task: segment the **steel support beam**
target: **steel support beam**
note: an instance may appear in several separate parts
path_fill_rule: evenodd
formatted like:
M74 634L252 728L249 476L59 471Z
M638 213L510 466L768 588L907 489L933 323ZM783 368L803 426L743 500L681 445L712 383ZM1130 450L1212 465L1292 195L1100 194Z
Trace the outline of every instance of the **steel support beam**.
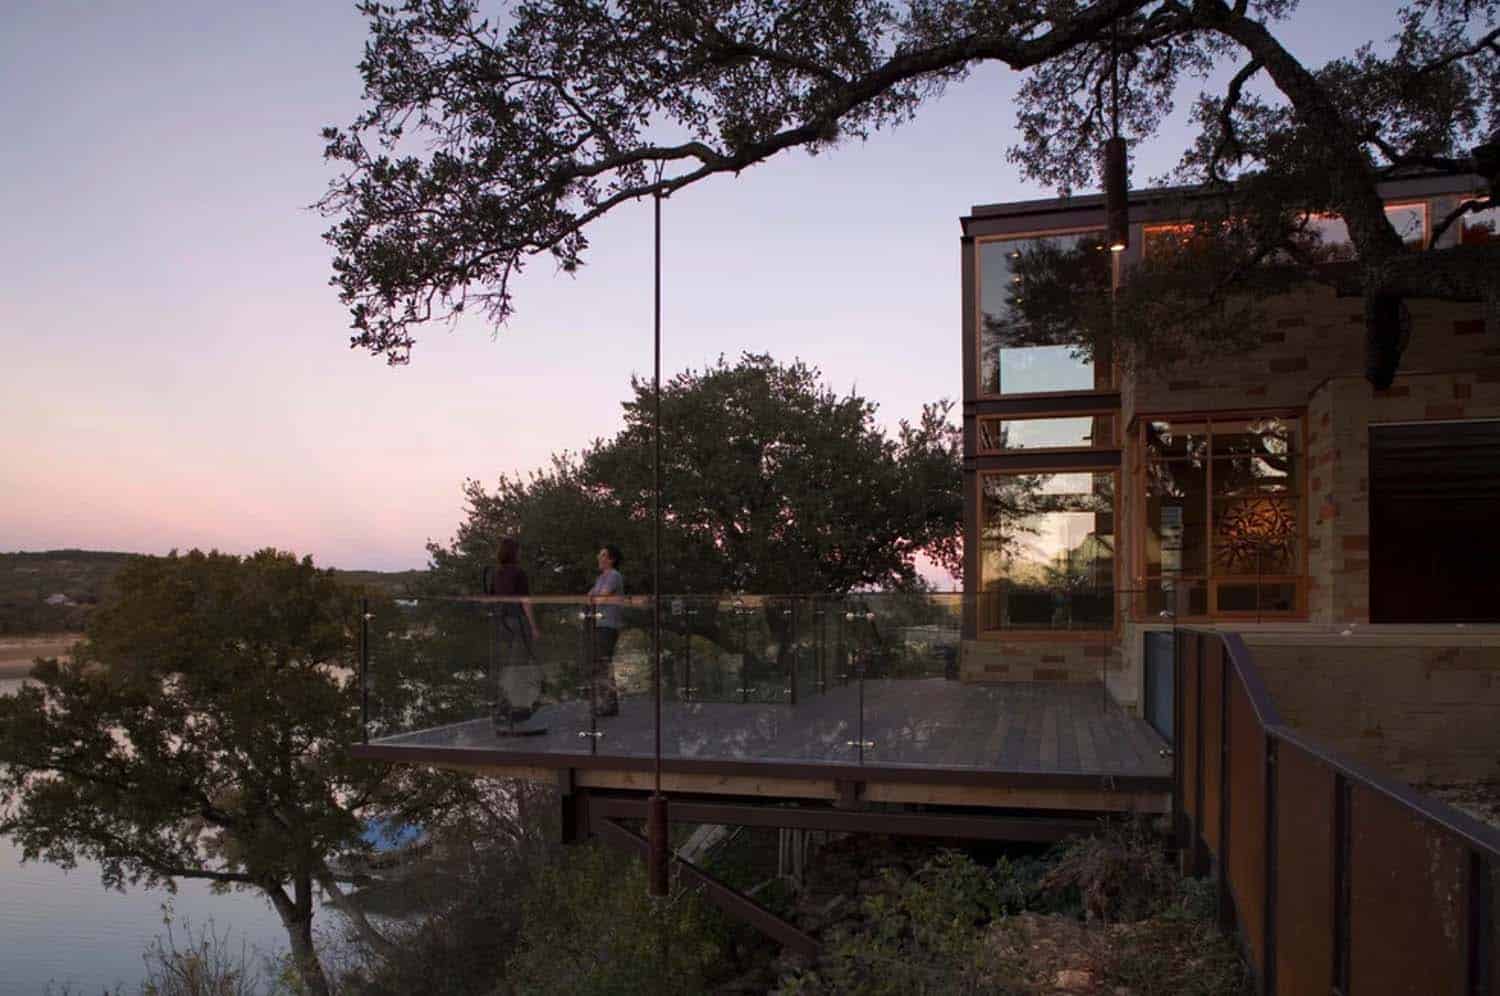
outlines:
M1092 834L1098 831L1097 819L1070 817L1025 817L888 812L770 804L706 802L675 798L670 808L670 820L675 822L893 835L898 836L1017 842L1055 842L1071 836ZM590 813L594 819L646 819L648 803L645 798L592 794L590 800Z
M816 939L691 863L674 856L673 864L681 878L699 890L705 899L727 915L743 922L789 949L808 957L816 957L819 947ZM649 852L649 843L647 839L609 819L598 818L596 811L594 828L601 841L646 859Z

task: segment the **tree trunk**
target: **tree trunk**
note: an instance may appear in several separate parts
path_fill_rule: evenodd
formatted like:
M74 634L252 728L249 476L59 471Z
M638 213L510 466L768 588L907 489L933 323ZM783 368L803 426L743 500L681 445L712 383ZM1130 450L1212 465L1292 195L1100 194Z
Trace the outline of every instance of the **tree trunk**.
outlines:
M382 958L388 958L396 953L397 948L373 927L360 909L349 901L329 870L325 867L320 872L318 880L331 902L350 922L366 945Z
M273 887L267 891L287 933L295 966L302 982L310 996L331 996L331 988L317 956L312 935L312 897L310 876L300 872L294 882L296 900L289 899L280 887Z

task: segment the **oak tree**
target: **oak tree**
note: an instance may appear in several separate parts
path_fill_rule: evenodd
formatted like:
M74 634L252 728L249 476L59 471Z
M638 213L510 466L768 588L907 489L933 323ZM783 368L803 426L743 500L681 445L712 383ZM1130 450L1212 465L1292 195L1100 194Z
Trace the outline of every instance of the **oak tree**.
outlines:
M663 592L716 595L737 592L769 594L840 593L862 588L910 589L921 585L919 557L925 556L955 574L960 570L961 514L960 440L945 403L926 406L916 421L902 421L891 436L875 422L875 405L855 394L839 395L822 383L819 371L800 362L782 364L765 355L746 354L737 361L679 373L662 385ZM642 571L648 561L651 524L651 384L634 378L621 431L577 453L556 454L549 466L526 477L503 476L492 491L474 480L464 486L470 510L451 545L429 545L435 587L473 592L502 535L518 535L534 593L583 593L594 579L594 554L604 542L619 545Z
M1304 279L1321 280L1364 299L1368 378L1388 384L1403 348L1402 301L1412 296L1488 302L1491 323L1500 321L1500 242L1411 253L1383 209L1378 183L1415 170L1474 177L1479 193L1432 226L1431 242L1462 213L1493 207L1500 161L1500 0L1413 0L1399 10L1385 46L1364 45L1321 67L1302 63L1279 32L1297 0L914 0L528 0L492 11L475 0L364 2L370 33L362 62L366 108L349 126L326 128L326 157L342 169L320 204L333 219L334 281L352 314L353 344L399 363L409 357L419 325L477 308L496 326L512 314L511 279L533 257L550 255L566 270L583 261L590 224L619 205L746 169L790 148L819 150L901 124L981 62L999 62L1023 74L1012 160L1022 175L1069 191L1095 182L1100 168L1095 153L1112 130L1111 81L1118 77L1120 125L1134 143L1152 141L1185 90L1223 64L1237 67L1223 92L1199 94L1192 106L1197 135L1182 155L1179 176L1210 194L1200 225L1223 244L1209 259L1191 259L1185 277L1151 273L1164 301L1153 316L1208 327L1269 258L1290 260ZM1319 213L1342 218L1357 259L1330 267L1307 251L1308 219Z
M72 868L79 859L97 863L104 886L167 885L194 878L227 889L252 890L267 898L283 923L301 982L310 994L329 992L313 941L316 885L376 953L389 953L390 945L347 899L330 865L335 855L369 851L362 835L370 820L423 824L473 807L473 780L415 768L354 762L347 747L359 740L361 718L357 642L361 621L356 593L308 561L269 549L245 558L216 553L135 558L120 571L68 662L41 661L18 693L0 697L0 833L14 837L26 860L42 859ZM372 609L375 627L394 625L397 616L387 601ZM388 682L387 699L400 694L401 682Z

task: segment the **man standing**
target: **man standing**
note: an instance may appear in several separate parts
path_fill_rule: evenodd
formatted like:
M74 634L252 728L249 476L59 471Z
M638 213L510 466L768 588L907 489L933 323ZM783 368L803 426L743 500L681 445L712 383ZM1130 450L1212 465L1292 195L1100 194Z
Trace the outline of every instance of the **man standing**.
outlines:
M595 699L594 708L597 716L617 716L619 708L619 693L613 677L612 660L623 623L624 580L619 570L624 558L617 546L605 545L597 553L597 562L600 573L588 594L594 610Z

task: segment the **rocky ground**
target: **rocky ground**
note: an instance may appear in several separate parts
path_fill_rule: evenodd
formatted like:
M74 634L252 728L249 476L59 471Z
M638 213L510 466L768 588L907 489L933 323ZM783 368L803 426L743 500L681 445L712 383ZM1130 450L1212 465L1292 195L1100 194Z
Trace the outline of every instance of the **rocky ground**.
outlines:
M966 985L961 991L1012 996L1178 996L1236 996L1247 991L1231 942L1219 937L1209 925L1178 915L1154 916L1132 922L1086 922L1078 912L1023 911L1000 916L971 928L983 961L993 966L973 989ZM827 953L837 948L841 937L871 936L890 931L890 911L901 906L903 886L928 867L937 852L932 844L864 837L832 841L819 852L803 887L792 897L789 919L821 940ZM798 974L810 969L826 980L839 975L828 968L829 955L813 966L786 954L759 965L716 993L850 993L867 991L861 983L799 988ZM953 980L938 978L929 993L956 991ZM978 864L993 862L993 855L978 855Z
M1419 791L1436 798L1471 816L1500 830L1500 781L1482 781L1453 784L1431 784L1419 786Z

